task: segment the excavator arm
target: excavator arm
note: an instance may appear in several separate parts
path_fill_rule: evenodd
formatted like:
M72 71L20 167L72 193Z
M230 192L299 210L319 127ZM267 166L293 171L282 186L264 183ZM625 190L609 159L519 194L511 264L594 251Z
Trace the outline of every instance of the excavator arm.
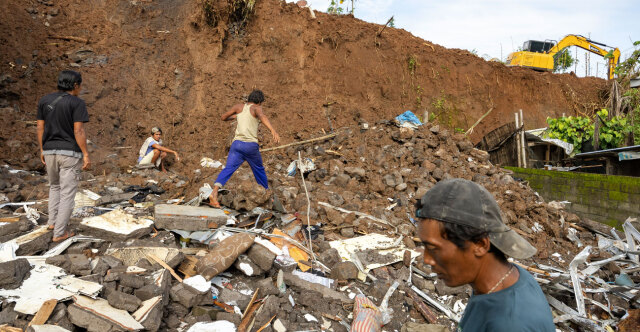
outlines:
M572 46L576 46L604 57L608 59L608 78L613 80L615 67L617 66L620 56L620 52L618 48L614 48L588 39L579 35L568 35L559 42L549 48L551 42L527 41L523 46L523 50L511 53L507 58L507 66L516 66L532 68L532 69L546 71L553 71L554 65L554 60L553 56L567 47ZM612 51L605 49L611 47Z
M602 47L609 47L609 46L590 40L583 36L577 35L568 35L546 52L552 56L559 52L563 49L570 46L576 46L588 51L608 58L608 78L613 80L615 67L617 66L620 56L620 52L618 48L614 48L610 56L608 56L610 52Z

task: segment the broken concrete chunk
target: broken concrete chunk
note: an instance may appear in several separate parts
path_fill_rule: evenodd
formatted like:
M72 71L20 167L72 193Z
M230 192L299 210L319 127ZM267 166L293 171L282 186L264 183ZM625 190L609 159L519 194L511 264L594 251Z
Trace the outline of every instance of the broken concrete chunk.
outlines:
M346 280L357 279L359 271L354 263L349 261L345 261L337 264L332 268L331 275L334 279L341 280Z
M23 258L18 259L2 263L0 263L0 288L7 289L13 289L17 288L21 286L24 279L28 276L31 269L32 268L27 259Z
M240 255L236 261L234 265L237 269L241 271L246 275L251 277L252 276L262 275L265 272L246 255Z
M271 268L276 255L264 246L260 244L256 243L257 244L252 245L247 254L247 255L252 262L256 264L264 271L269 271Z
M97 200L95 201L95 205L98 206L114 203L118 203L124 201L128 201L134 197L137 193L138 192L128 192L130 193L125 193L110 195L106 195L101 197Z
M18 237L32 228L33 223L24 217L19 220L20 221L8 223L0 223L0 243L3 243Z
M223 240L211 251L205 256L200 259L196 265L196 271L207 280L211 280L213 277L229 268L240 254L244 253L254 242L254 236L246 233L238 233Z
M119 284L124 287L130 287L134 289L138 289L144 286L145 282L145 278L143 277L132 274L125 273L121 275L120 276Z
M349 299L346 295L342 293L318 284L306 281L290 273L284 273L284 280L287 285L292 287L296 287L307 291L311 291L319 293L322 297L327 299L336 300L352 304L353 300Z
M216 228L225 225L228 217L221 209L213 209L205 207L197 207L185 205L160 204L155 206L155 227L160 229L194 231L203 230L207 230L211 228Z
M160 295L163 295L163 291L157 286L154 284L149 284L135 290L134 293L135 296L142 301L145 301Z
M108 303L115 308L125 310L129 312L133 312L137 310L140 306L142 302L135 296L121 292L117 291L110 291L107 297Z
M85 234L112 241L121 241L138 238L151 232L152 227L154 223L152 220L144 218L138 218L119 209L117 209L101 215L83 219L80 225L80 230Z
M220 292L218 296L218 300L224 303L231 304L235 304L242 308L245 308L251 300L251 297L243 294L237 291L228 289L224 287Z
M26 331L29 332L69 332L71 331L60 326L45 324L43 325L32 325L28 327Z
M183 283L179 283L172 287L170 291L170 295L172 300L181 304L187 308L191 308L196 305L200 304L209 297L208 292L201 292L194 288L190 286Z
M138 310L132 314L134 318L143 325L146 331L156 331L159 329L162 318L163 313L162 296L158 296L143 302Z
M105 275L110 268L110 266L105 260L103 257L99 257L101 258L97 258L93 267L92 272L94 274L96 274L102 277Z
M21 236L15 239L16 243L19 247L16 251L16 256L30 256L47 250L52 237L53 232L47 229L46 225L37 228L31 232Z
M110 268L114 268L123 265L123 264L122 260L119 259L110 255L104 255L99 258L102 260L110 266Z
M105 332L128 330L140 330L145 327L137 321L126 311L114 308L108 304L107 300L101 299L94 300L88 297L82 296L73 296L74 303L68 307L68 314L69 318L73 324L86 329L90 332Z
M127 266L135 265L141 258L148 258L150 254L155 256L167 263L170 267L174 268L184 259L184 255L177 248L159 247L149 247L131 246L133 247L112 248L108 249L106 253L122 261Z

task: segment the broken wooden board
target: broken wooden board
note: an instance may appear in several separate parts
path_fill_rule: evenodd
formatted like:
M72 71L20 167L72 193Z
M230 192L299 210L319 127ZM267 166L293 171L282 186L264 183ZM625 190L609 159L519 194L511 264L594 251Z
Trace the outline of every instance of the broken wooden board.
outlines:
M48 319L53 311L58 302L55 298L44 302L36 314L27 326L37 325L41 325L45 323Z
M226 224L228 217L223 210L206 207L197 207L185 205L161 204L155 206L155 222L156 228L163 229L192 231L207 230L213 228L217 228Z

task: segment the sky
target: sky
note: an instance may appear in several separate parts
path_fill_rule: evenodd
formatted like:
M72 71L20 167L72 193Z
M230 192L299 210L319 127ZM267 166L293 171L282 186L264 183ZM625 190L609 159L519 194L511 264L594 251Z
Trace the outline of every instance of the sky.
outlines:
M633 42L640 40L640 0L610 0L606 1L580 0L448 0L442 1L420 0L355 0L354 17L368 22L383 24L393 15L396 28L404 29L416 36L448 48L456 48L469 50L487 59L494 58L504 59L528 40L559 40L569 34L582 35L598 42L619 48L622 53L621 59L625 59L634 51ZM597 55L591 53L589 59L589 76L605 77L607 60ZM576 74L582 77L587 73L585 54L590 53L572 46L571 54L578 59ZM307 0L313 9L326 12L331 0ZM346 0L342 5L351 8L351 0Z

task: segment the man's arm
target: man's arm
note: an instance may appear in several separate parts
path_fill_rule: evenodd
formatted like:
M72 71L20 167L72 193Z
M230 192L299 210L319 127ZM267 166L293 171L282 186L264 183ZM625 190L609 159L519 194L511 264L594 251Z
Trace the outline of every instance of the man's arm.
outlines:
M263 123L264 123L267 128L271 131L273 138L276 144L280 143L280 138L278 134L275 130L270 123L269 119L267 118L262 109L260 106L256 106L254 110L255 112L256 117Z
M174 154L176 158L179 162L180 159L179 156L177 152L168 148L162 146L158 144L152 144L151 147L165 152Z
M45 121L43 120L37 120L37 137L39 145L41 161L45 166L46 164L43 153L43 137L45 126Z
M90 161L88 152L87 147L87 141L86 134L84 128L83 122L74 122L74 134L76 142L80 148L83 154L83 165L81 169L86 170L90 168Z
M239 109L242 110L238 107L243 104L236 104L229 110L222 115L221 118L222 121L227 121L231 120L236 119L237 115Z

